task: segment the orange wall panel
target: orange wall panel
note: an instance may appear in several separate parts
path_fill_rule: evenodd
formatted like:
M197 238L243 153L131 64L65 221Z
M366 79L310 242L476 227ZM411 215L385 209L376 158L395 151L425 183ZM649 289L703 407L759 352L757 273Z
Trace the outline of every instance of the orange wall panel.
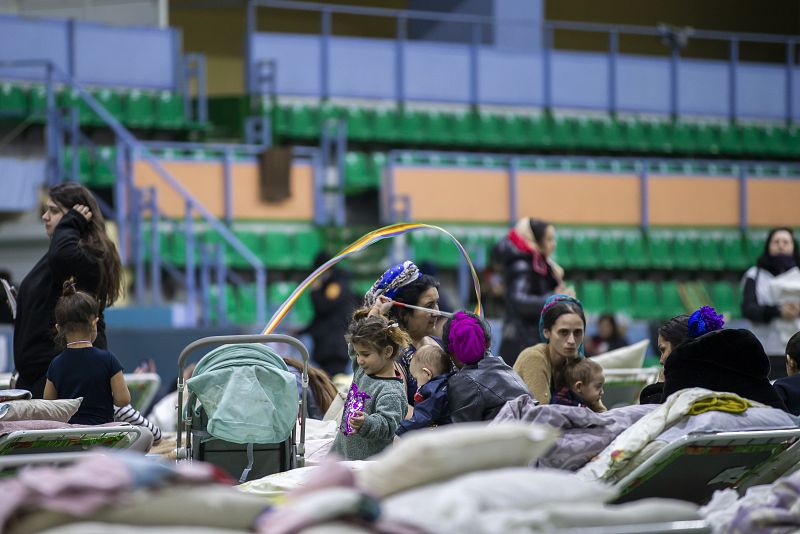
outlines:
M688 226L737 226L739 222L739 184L737 178L729 177L650 176L649 181L649 221L651 225Z
M418 168L396 168L395 175L395 195L408 195L411 199L411 215L415 221L505 222L509 220L508 180L506 171L487 171L468 169L438 168L434 169Z
M587 173L522 172L518 174L517 199L517 213L521 216L529 216L543 219L557 223L638 225L641 219L640 200L640 181L636 175L618 175Z
M233 163L232 171L233 216L240 219L251 218L285 220L310 220L313 216L313 178L311 166L303 164L293 165L290 178L291 196L288 200L278 203L267 203L260 200L259 169L255 163ZM163 167L204 206L216 217L224 217L224 176L222 163L216 162L187 161L161 161ZM156 187L158 191L159 205L164 216L169 217L182 217L184 213L184 201L155 171L146 161L136 161L134 168L135 184L140 187Z
M784 179L750 179L747 184L748 198L748 224L752 226L762 226L766 227L781 226L800 227L800 179L796 178L792 180Z

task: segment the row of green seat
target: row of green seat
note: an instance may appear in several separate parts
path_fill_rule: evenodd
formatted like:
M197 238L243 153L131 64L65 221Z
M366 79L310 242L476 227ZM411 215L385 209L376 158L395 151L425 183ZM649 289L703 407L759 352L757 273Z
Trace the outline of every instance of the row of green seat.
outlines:
M744 235L736 231L672 231L654 230L645 234L637 230L610 230L603 233L577 230L561 230L558 235L556 259L567 270L617 270L674 269L742 272L751 265L763 250L765 235L763 231L754 231ZM429 261L442 268L456 268L461 261L460 253L454 244L445 236L429 233L415 233L410 239L411 252L417 262ZM494 233L484 234L466 234L457 236L479 267L490 260L492 248L500 236Z
M506 115L490 113L427 111L387 108L372 109L356 107L325 106L321 107L295 104L274 107L271 111L275 136L279 139L314 139L320 137L321 125L330 119L346 119L348 138L354 141L412 145L478 147L482 149L541 149L673 154L784 157L800 157L800 129L746 124L698 123L606 118L602 119L548 116Z
M650 320L666 319L689 311L681 296L680 290L681 284L675 281L666 281L662 282L614 280L608 283L595 280L588 280L577 284L576 293L588 313L602 313L607 312L622 313L635 318ZM728 319L740 317L741 299L741 291L736 283L719 281L704 285L709 301L700 304L712 305Z
M248 325L256 324L257 316L256 289L254 284L243 284L238 286L226 285L224 289L225 295L225 305L227 320L233 323ZM308 324L313 316L313 307L309 294L303 294L293 306L286 320L286 325L293 325L298 326ZM283 281L270 283L267 288L268 314L270 314L291 295L297 284ZM218 310L219 304L219 287L213 286L209 295L210 313L212 322L217 322L219 318Z
M727 270L742 271L752 264L763 250L764 232L754 232L743 236L737 232L722 232L660 231L654 230L645 235L638 231L593 233L578 233L560 232L556 255L558 260L565 268L590 269L646 269Z
M148 91L136 89L126 90L103 88L90 91L93 97L113 116L127 126L134 128L183 129L204 126L191 123L186 117L183 97L171 91ZM5 82L0 85L0 116L10 116L29 117L44 122L47 108L47 96L45 87L41 85L27 86ZM56 101L60 107L77 109L80 122L86 125L103 125L102 120L74 90L57 90Z
M72 174L75 156L71 147L67 147L64 152L63 167L67 175L92 188L105 188L112 187L116 180L116 161L117 151L114 146L98 146L93 149L86 147L78 147L77 152L77 168L78 174L75 178Z
M275 230L265 231L235 230L235 234L269 269L311 269L315 257L322 247L322 241L319 233L313 229L299 231L287 232ZM199 261L201 247L205 247L208 257L213 258L218 244L224 246L224 257L227 265L236 268L247 268L251 266L244 257L227 244L223 244L223 238L213 230L194 233L197 237L195 261ZM186 265L186 241L185 234L179 227L174 230L161 231L159 238L159 253L162 261L179 266ZM149 226L143 229L143 243L145 257L149 259L151 248L151 232Z

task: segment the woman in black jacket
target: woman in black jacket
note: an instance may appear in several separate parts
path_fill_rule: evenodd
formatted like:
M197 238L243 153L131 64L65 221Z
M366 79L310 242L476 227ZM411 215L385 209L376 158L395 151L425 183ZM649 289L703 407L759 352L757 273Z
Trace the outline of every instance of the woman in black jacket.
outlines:
M538 329L539 318L545 301L551 294L562 293L574 297L574 291L563 284L563 269L552 260L556 245L555 230L552 224L536 219L526 218L519 219L516 225L503 240L496 244L492 253L494 263L503 276L505 291L505 313L500 354L509 366L513 366L519 354L526 348L542 342L539 338Z
M117 249L106 233L104 219L91 192L82 185L75 183L65 183L50 187L42 219L47 233L51 240L48 251L21 282L17 298L17 313L14 332L14 360L19 376L15 387L31 390L34 398L42 398L48 366L59 351L54 341L55 325L53 312L65 280L74 275L79 289L92 293L101 305L101 312L97 326L97 337L93 345L106 350L107 344L102 309L110 305L120 296L122 289L122 269Z

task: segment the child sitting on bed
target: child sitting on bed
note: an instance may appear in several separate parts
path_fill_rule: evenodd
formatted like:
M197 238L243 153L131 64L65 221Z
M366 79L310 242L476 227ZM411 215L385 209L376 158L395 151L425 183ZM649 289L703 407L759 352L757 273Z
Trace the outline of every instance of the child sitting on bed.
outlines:
M410 371L418 386L414 399L415 403L412 417L401 422L399 427L396 431L396 435L400 436L409 431L418 429L438 426L451 423L450 413L448 405L448 379L454 373L450 372L451 360L438 345L426 345L416 351L410 365Z
M563 386L558 389L552 399L551 403L556 404L587 407L598 413L607 411L602 402L604 380L603 367L590 359L584 358L568 363L563 372Z
M51 363L47 372L47 379L44 392L44 400L83 398L80 408L70 420L71 424L97 425L112 422L114 418L114 406L124 407L130 404L131 398L123 373L123 367L111 352L92 346L97 334L97 324L100 312L98 303L94 297L85 292L76 290L74 279L70 278L63 284L63 292L55 307L55 316L58 342L66 347Z
M405 388L395 369L394 361L401 348L411 343L408 334L395 322L391 322L381 315L367 316L368 310L362 309L357 311L345 337L351 359L354 365L354 376L345 404L339 430L334 440L332 452L340 454L347 460L362 460L380 452L392 443L398 426L405 416L408 406Z

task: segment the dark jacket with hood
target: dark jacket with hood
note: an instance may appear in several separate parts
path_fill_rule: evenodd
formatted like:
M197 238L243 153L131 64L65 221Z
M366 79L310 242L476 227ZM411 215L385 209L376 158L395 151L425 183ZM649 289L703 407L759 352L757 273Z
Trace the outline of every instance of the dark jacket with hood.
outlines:
M465 365L449 379L448 398L452 423L486 421L493 419L505 403L522 395L531 395L527 387L518 374L498 357L492 355L488 353L475 364Z
M502 335L502 341L499 353L505 362L512 366L521 352L526 348L542 342L538 333L539 316L546 300L559 285L553 266L550 262L544 262L547 271L542 275L533 268L533 255L518 248L508 236L494 246L492 253L493 263L502 271L505 290L505 314Z
M665 377L662 402L675 392L685 388L700 387L715 391L734 393L742 397L784 410L788 410L769 381L770 362L761 344L753 333L744 329L723 329L707 333L697 338L686 341L674 349L665 363L664 369Z

